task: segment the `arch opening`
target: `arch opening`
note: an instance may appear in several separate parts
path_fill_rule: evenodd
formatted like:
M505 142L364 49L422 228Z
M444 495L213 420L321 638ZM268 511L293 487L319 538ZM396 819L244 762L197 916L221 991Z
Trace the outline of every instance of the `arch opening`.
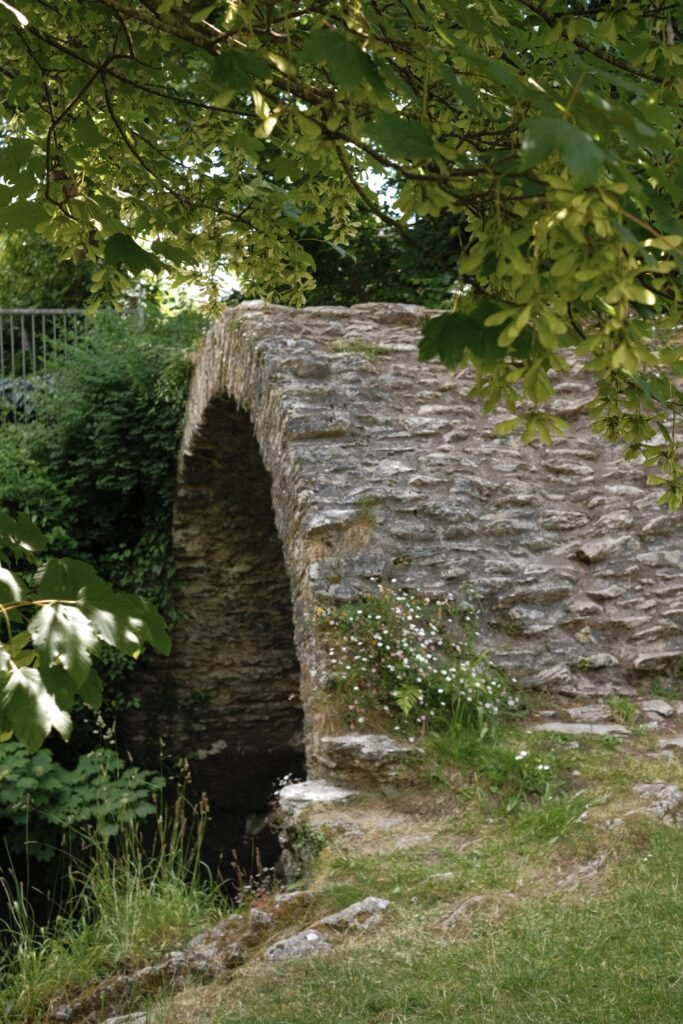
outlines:
M272 506L270 476L264 466L249 416L228 397L212 400L185 463L177 497L174 528L179 601L179 621L175 630L172 671L176 704L174 747L179 739L191 753L193 789L208 794L212 814L206 840L210 854L228 856L235 849L243 867L251 868L255 847L263 863L273 862L278 853L274 835L258 826L268 810L275 782L287 774L304 777L303 710L299 691L300 671L295 645L290 585Z

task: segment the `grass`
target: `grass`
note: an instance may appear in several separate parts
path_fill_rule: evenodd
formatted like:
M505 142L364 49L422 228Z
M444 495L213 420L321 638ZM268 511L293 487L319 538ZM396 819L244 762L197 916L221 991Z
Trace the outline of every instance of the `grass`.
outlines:
M359 882L335 893L346 900L381 888L393 902L386 926L367 940L354 939L331 956L247 970L223 992L212 989L208 1005L197 990L194 1003L185 996L183 1012L171 1004L152 1017L153 1024L186 1024L200 1011L209 1024L327 1024L332 1020L352 1024L576 1024L678 1024L683 1014L683 918L681 914L681 880L683 876L683 836L673 829L641 822L628 841L613 852L601 883L566 893L547 881L534 887L529 868L546 869L554 856L538 845L517 863L508 848L502 876L495 870L504 857L500 837L490 836L477 853L471 848L439 860L456 868L456 879L441 878L427 883L424 849L386 860L381 870L376 857L343 864L343 869ZM488 897L460 920L453 931L443 932L439 922L474 888Z
M629 727L634 727L638 719L638 707L629 699L622 696L615 695L607 698L607 703L615 721Z
M219 919L226 911L226 904L218 892L202 881L198 855L199 845L188 840L188 828L180 802L169 825L160 821L159 844L154 855L147 855L138 829L124 826L114 848L101 839L86 840L81 861L72 863L68 878L69 897L51 926L36 927L22 889L10 878L0 879L8 897L9 914L0 931L0 941L6 950L0 958L0 1020L9 1024L39 1024L50 1019L49 1008L53 1002L63 1002L110 974L136 967L184 943L197 931Z
M147 996L148 1024L327 1024L619 1024L678 1024L683 1018L683 832L648 818L632 784L660 779L683 786L683 769L677 757L653 757L656 740L647 733L611 745L596 735L572 739L549 733L530 734L514 718L496 733L478 736L456 729L426 741L422 767L393 786L364 792L356 801L310 824L327 837L310 884L315 903L262 940L267 943L371 894L391 901L383 926L370 934L345 937L331 955L297 962L267 963L255 949L246 965L230 975L230 982L185 988L180 994ZM75 916L38 942L33 934L21 955L22 971L7 974L0 999L10 1006L10 1024L43 1024L48 1003L128 963L137 965L207 927L221 910L213 897L175 870L162 871L150 887L150 875L124 868L119 889L109 862L98 865L78 929ZM25 993L12 989L12 979L22 977Z
M646 872L631 864L620 876L620 884L595 898L551 896L512 907L503 918L485 921L465 938L436 936L408 929L351 950L341 957L294 965L280 971L276 984L270 971L259 982L251 977L249 991L231 990L232 1008L217 1018L224 1024L284 1024L315 1024L337 1020L350 1024L371 1022L446 1022L506 1024L548 1021L570 1024L680 1021L683 1008L683 976L681 965L680 875L683 862L682 843L658 842L653 838Z
M345 939L332 955L296 962L269 964L257 959L236 974L228 987L192 988L155 1008L149 1024L254 1024L453 1024L678 1024L683 1018L683 832L647 818L630 788L635 782L661 780L683 785L683 769L678 758L652 758L653 737L636 735L615 747L592 735L573 740L547 733L529 734L513 721L493 740L478 741L454 732L429 743L422 775L383 794L366 795L344 814L359 826L344 832L335 819L313 881L317 904L307 922L371 894L389 899L390 909L382 927L368 936ZM550 786L541 794L525 788L525 777L506 778L522 748L530 758L552 766ZM448 931L443 922L467 900L466 909ZM623 815L621 825L607 830L605 820Z
M344 338L333 341L330 345L330 350L339 353L347 353L360 354L366 356L372 363L381 356L387 354L391 351L387 347L374 344L363 339L358 339Z

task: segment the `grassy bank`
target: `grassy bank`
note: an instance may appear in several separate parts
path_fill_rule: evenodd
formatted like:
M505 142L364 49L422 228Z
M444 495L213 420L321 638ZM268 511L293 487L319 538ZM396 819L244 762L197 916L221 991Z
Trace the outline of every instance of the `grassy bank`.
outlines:
M275 965L256 958L224 985L190 989L156 1007L149 1024L189 1024L200 1017L208 1024L362 1024L625 1024L678 1024L683 1017L683 833L648 816L646 803L632 791L635 781L683 783L679 757L657 754L653 737L643 731L620 743L595 737L528 736L516 725L505 736L511 752L523 738L534 757L553 759L565 772L566 791L508 806L505 796L495 792L480 766L460 765L433 751L418 783L387 793L364 794L358 802L319 819L327 840L312 887L317 899L309 920L369 895L385 897L392 903L382 928L367 936L349 938L327 956Z

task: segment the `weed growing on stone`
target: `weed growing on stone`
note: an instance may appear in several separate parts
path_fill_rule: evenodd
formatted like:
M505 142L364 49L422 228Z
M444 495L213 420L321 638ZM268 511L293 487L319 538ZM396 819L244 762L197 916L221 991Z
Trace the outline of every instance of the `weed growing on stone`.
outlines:
M369 716L376 718L378 712L397 723L393 728L407 734L412 741L432 730L443 730L454 725L484 735L494 730L500 715L517 710L519 704L504 673L493 666L486 653L478 649L474 613L470 606L459 607L452 599L433 599L399 592L384 585L377 593L320 614L329 642L328 654L333 684L343 696L351 727L363 731Z
M384 355L389 353L389 349L384 346L378 345L363 339L343 338L333 341L330 347L332 351L339 353L345 353L360 354L365 356L373 362L380 356Z
M608 697L607 702L614 720L628 727L632 727L636 724L638 717L638 709L636 705L627 698L617 695Z

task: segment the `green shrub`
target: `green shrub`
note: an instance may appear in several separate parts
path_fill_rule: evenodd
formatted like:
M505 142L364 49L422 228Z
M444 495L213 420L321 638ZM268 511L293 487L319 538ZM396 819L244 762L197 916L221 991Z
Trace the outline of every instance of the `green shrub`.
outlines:
M182 426L189 373L188 349L203 335L203 318L191 312L165 319L152 311L144 326L129 318L104 311L89 322L87 341L74 346L51 386L36 397L36 419L28 424L7 425L0 433L0 499L9 512L27 511L49 537L49 554L76 556L92 563L100 574L116 585L152 600L168 622L173 616L169 585L172 577L171 524L176 455ZM122 674L120 659L112 659L114 676Z
M92 564L99 574L116 586L151 600L169 624L173 622L171 524L176 455L182 426L189 374L188 350L203 334L204 320L191 311L166 318L151 310L145 323L105 311L89 320L87 338L72 346L67 360L45 389L36 396L36 418L29 423L5 425L0 433L0 503L11 513L26 512L41 526L48 539L47 555L76 557ZM117 651L103 651L97 667L105 685L102 714L109 727L123 702L122 686L135 662ZM74 768L79 754L92 749L99 724L88 709L77 704L72 711L75 727L70 746L59 748L59 759Z
M0 307L9 308L42 307L55 308L83 306L89 297L93 265L84 260L78 263L68 260L60 260L57 249L48 240L28 231L14 230L0 237Z
M55 857L66 838L89 833L105 838L117 834L121 826L144 819L156 811L150 797L162 789L164 782L159 775L124 764L112 749L101 747L79 758L75 768L68 770L54 760L50 751L44 748L32 756L18 741L0 742L0 825L10 854L27 855L41 861L50 861Z

